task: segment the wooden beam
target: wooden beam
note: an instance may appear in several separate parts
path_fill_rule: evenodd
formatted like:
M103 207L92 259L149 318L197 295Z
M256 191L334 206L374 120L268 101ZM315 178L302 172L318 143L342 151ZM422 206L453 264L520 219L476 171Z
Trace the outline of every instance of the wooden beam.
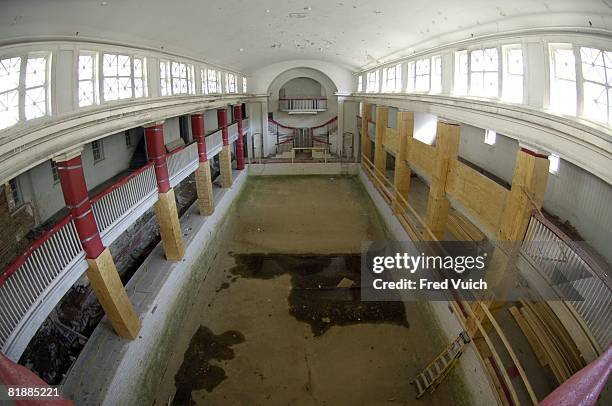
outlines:
M128 297L118 273L115 264L108 248L105 248L103 252L95 259L87 259L88 264L87 275L94 292L114 330L121 337L131 339L136 339L141 325L138 317Z
M369 126L369 120L371 116L372 105L367 103L362 103L361 120L361 154L366 156L369 159L371 159L371 143L368 130Z
M502 215L497 235L497 241L519 242L523 240L533 210L541 208L547 183L548 176L549 162L546 156L534 153L522 148L517 155L511 187Z
M526 338L541 366L545 366L548 365L548 362L541 344L534 332L518 309L513 306L508 309Z
M407 161L408 153L408 139L413 137L414 117L412 112L403 111L399 111L397 115L398 133L399 141L398 150L395 161L394 181L394 185L398 194L402 196L407 201L408 197L410 185L411 170Z
M375 151L375 156L374 163L376 168L382 173L386 173L386 152L384 148L384 137L387 126L388 120L388 107L384 106L376 106L376 128Z
M448 219L448 215L450 204L446 196L446 186L450 164L452 161L456 160L458 154L460 131L459 125L442 122L438 122L436 141L436 157L434 165L428 199L427 214L427 225L439 240L443 239Z

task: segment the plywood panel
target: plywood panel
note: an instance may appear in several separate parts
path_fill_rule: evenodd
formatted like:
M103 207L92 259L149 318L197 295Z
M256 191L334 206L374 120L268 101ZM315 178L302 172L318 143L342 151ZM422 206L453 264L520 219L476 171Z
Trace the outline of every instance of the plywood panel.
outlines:
M508 190L499 184L459 161L455 161L451 163L449 176L446 191L449 195L455 199L485 226L490 232L496 233L506 201Z
M433 171L433 167L436 155L435 147L426 144L413 138L408 138L408 151L407 155L410 165L415 167L425 174L431 176Z
M392 128L386 127L385 132L383 140L383 144L385 148L394 153L397 158L399 150L399 138L398 131Z

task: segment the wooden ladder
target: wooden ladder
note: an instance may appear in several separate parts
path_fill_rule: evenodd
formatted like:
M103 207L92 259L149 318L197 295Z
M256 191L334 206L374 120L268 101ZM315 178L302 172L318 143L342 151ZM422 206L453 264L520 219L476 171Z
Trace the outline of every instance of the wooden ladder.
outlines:
M456 339L425 368L410 383L415 385L417 392L417 399L421 398L426 392L432 393L440 384L452 369L462 354L464 345L470 342L471 340L466 331L462 331Z

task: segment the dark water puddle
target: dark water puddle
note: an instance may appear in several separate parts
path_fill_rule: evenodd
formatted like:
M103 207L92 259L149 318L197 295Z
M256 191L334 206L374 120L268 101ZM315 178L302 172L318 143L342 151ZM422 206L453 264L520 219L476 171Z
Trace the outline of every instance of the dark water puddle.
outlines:
M211 330L201 325L192 338L185 354L183 362L175 377L176 392L173 405L191 405L191 395L193 391L204 389L210 392L227 377L224 370L220 366L210 364L209 360L230 360L234 358L234 351L231 346L244 342L245 338L239 331L228 331L216 336Z
M314 336L320 336L332 326L340 326L364 323L386 323L409 327L403 303L399 301L391 302L368 302L360 300L360 267L361 259L359 255L312 255L234 254L236 265L230 273L246 278L269 279L285 274L291 275L292 288L288 299L289 305L289 313L298 320L310 324ZM344 278L353 280L352 288L336 287Z

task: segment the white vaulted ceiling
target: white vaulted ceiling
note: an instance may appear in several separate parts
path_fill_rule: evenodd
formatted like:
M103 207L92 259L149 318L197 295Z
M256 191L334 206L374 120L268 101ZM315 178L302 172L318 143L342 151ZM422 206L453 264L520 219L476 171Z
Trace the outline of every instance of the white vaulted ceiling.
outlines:
M24 39L68 38L93 39L154 48L204 60L248 73L273 63L297 59L318 59L333 62L354 70L431 46L491 33L537 27L579 27L612 28L612 0L377 0L222 0L0 0L0 44L18 42Z

